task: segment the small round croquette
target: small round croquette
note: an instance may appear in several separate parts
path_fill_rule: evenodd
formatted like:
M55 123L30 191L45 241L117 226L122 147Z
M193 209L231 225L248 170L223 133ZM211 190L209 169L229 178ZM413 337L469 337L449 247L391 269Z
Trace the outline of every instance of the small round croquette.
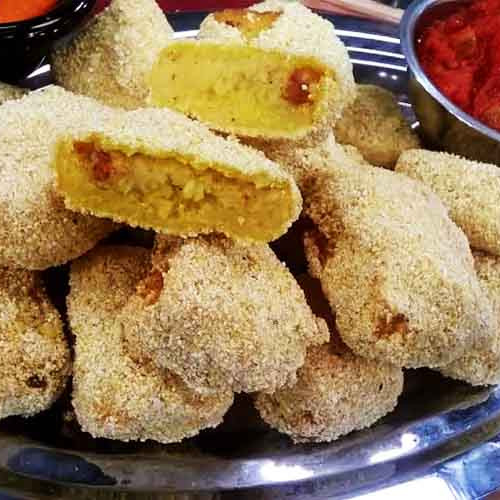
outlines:
M330 343L310 348L304 365L298 370L297 381L294 385L279 389L273 394L259 393L255 403L260 415L270 426L290 436L294 442L325 442L332 441L354 430L359 430L370 426L382 417L393 410L401 393L403 384L403 374L401 369L388 364L362 358L350 352L341 355L337 354Z
M67 210L62 199L55 191L55 178L50 166L52 148L59 134L69 132L88 123L96 123L106 111L92 100L74 95L56 87L51 87L43 91L32 93L18 100L5 102L0 108L0 149L5 152L0 156L0 172L2 179L0 186L0 266L38 270L62 264L81 255L90 249L100 240L117 227L108 220L79 214Z
M174 371L194 390L216 391L228 387L237 392L271 391L294 380L296 371L304 362L307 347L327 341L327 333L320 329L305 300L304 295L288 270L276 257L267 245L240 245L220 235L187 239L159 236L153 258L154 270L139 287L138 292L124 308L122 321L127 350L134 359L151 359L158 367Z
M386 168L393 169L401 153L409 149L418 148L420 144L417 134L413 131L403 115L397 101L396 96L386 89L375 85L357 85L357 96L354 102L346 107L342 115L333 128L335 137L339 143L355 146L369 163Z
M31 416L50 407L64 389L71 370L70 352L63 331L63 326L59 314L46 295L39 273L31 271L0 268L0 354L2 362L0 364L0 418L16 415Z
M78 420L83 429L93 436L125 441L150 439L165 443L176 442L196 434L202 429L218 425L233 401L233 392L226 390L207 396L191 391L174 373L158 370L149 363L136 363L129 358L122 348L120 326L115 319L125 303L135 291L138 282L150 271L150 251L138 247L116 246L100 246L72 264L70 279L71 292L68 298L68 308L71 327L76 337L73 403Z
M470 350L463 356L459 358L452 363L440 369L441 373L449 377L465 381L470 384L475 385L495 385L500 383L500 258L482 253L476 252L474 254L475 268L481 285L492 303L497 322L496 327L496 336L494 345L487 348L474 348Z
M263 419L274 428L289 435L296 442L316 442L331 441L354 430L358 430L369 426L394 409L403 386L403 373L401 369L387 363L365 359L354 354L342 342L335 329L335 321L327 302L321 291L320 282L307 276L299 275L298 279L314 312L322 317L330 327L331 335L330 343L309 348L304 366L299 369L295 385L278 389L274 394L258 393L255 403Z
M94 98L108 105L128 109L144 108L149 92L148 79L154 62L160 50L164 48L173 32L164 14L154 0L113 0L110 6L92 19L70 43L57 49L52 56L52 65L55 81L68 90Z

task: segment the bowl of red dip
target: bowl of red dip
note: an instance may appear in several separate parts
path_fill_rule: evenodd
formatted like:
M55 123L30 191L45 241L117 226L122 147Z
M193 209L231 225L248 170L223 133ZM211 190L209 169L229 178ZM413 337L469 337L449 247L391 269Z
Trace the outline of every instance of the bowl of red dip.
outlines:
M401 22L401 45L407 60L410 79L409 92L415 112L420 123L420 131L429 146L459 154L472 159L500 164L500 0L472 0L466 1L448 0L416 0L407 9Z
M0 81L5 81L11 83L17 83L36 69L44 60L54 43L71 35L87 18L96 4L96 0L0 0Z

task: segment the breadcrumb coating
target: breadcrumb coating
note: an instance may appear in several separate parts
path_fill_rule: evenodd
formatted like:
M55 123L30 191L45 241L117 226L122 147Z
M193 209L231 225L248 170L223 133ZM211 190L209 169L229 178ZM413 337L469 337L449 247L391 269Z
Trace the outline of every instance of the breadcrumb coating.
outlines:
M71 329L76 336L73 404L78 420L83 429L93 436L125 441L150 439L165 443L175 442L197 434L201 429L218 425L233 401L233 393L227 389L208 396L203 396L190 390L177 376L167 371L160 371L148 363L136 363L129 358L122 348L120 326L115 319L128 299L135 291L137 283L146 276L150 268L150 251L138 247L114 246L101 246L72 264L70 279L71 292L68 298L68 306Z
M473 385L495 385L500 383L500 261L499 257L483 254L485 253L474 252L475 269L481 284L488 296L493 306L493 310L497 321L495 343L488 348L478 349L472 349L449 365L440 369L440 372L447 376L468 382Z
M128 109L135 109L145 106L149 93L149 78L152 66L158 55L168 42L173 32L163 12L154 0L113 0L110 6L92 19L72 41L56 50L52 56L52 67L55 81L66 89L76 93L92 97L108 105Z
M356 355L343 344L335 330L335 321L328 309L328 304L321 291L320 283L307 277L299 276L299 282L303 288L314 312L322 315L330 326L331 338L330 343L308 349L305 365L299 369L295 385L278 389L274 394L258 394L255 403L263 419L274 428L289 435L296 442L319 442L332 441L352 431L368 427L395 408L403 386L403 373L401 369L387 363L362 358Z
M404 117L394 95L389 91L381 87L373 85L357 85L357 96L354 102L344 110L341 118L336 123L333 129L336 140L340 143L355 146L369 163L386 168L393 169L399 157L403 151L419 147L420 143L418 137Z
M306 58L321 64L333 77L332 86L321 101L311 124L306 129L271 136L267 133L263 134L258 129L252 130L243 127L223 125L215 120L209 124L212 128L236 135L251 137L266 141L271 140L308 144L316 143L328 134L330 125L339 119L345 107L354 100L356 91L352 67L347 50L335 33L332 23L315 14L298 2L290 2L271 0L256 4L246 9L232 9L211 14L202 22L198 36L200 45L213 43L226 47L244 46L262 50L270 54L279 53L283 63L298 57ZM251 76L259 87L254 92L264 92L265 86L272 77L262 76L261 81L254 75ZM307 82L305 87L284 90L286 95L292 90L290 97L302 102L300 92L308 87Z
M21 98L27 91L25 89L4 83L0 81L0 105L7 101Z
M319 228L306 239L306 253L312 274L321 280L324 292L333 308L337 310L337 327L342 338L355 353L368 358L384 360L398 366L413 367L434 367L448 364L474 345L490 346L494 341L494 316L489 301L481 289L473 267L473 260L465 234L450 220L446 209L438 198L428 187L405 176L388 170L359 164L330 138L322 147L288 154L289 170L295 173L304 198L304 211Z
M143 282L123 310L122 321L127 350L133 358L139 360L150 359L160 368L169 369L178 374L192 389L209 392L229 388L236 392L272 391L283 385L294 381L296 371L304 362L307 347L328 341L327 331L319 328L301 290L291 274L266 245L243 246L223 237L214 235L195 239L159 237L153 259L154 269Z
M448 153L434 152L419 149L408 151L403 154L397 163L396 170L426 184L437 194L449 210L450 216L454 221L465 233L472 247L496 255L500 255L500 171L497 165L475 162Z
M51 87L43 91L31 93L21 99L4 103L0 108L0 149L5 152L0 158L0 173L2 180L0 187L0 265L9 267L39 270L62 264L83 254L114 229L115 225L109 221L75 213L65 209L63 200L55 191L55 177L50 167L52 148L59 134L78 129L86 123L97 121L106 111L89 99L76 96L56 87Z
M65 197L66 206L73 210L110 218L134 226L154 229L159 232L187 236L217 231L239 240L267 242L279 237L299 216L302 204L300 193L292 177L261 153L239 143L233 139L216 136L207 127L171 110L153 108L118 113L101 128L91 129L79 134L73 134L59 141L54 160L58 189ZM78 147L80 143L112 156L103 163L112 172L104 177L96 175L95 167L79 160ZM121 154L113 167L113 155L116 151ZM140 196L133 198L140 188ZM152 169L159 178L153 178ZM166 172L166 177L161 177L162 172Z
M69 349L64 336L62 323L59 314L49 300L40 279L39 273L25 270L15 270L0 268L0 354L2 361L0 365L0 418L16 415L31 416L50 407L64 389L71 370L71 363Z

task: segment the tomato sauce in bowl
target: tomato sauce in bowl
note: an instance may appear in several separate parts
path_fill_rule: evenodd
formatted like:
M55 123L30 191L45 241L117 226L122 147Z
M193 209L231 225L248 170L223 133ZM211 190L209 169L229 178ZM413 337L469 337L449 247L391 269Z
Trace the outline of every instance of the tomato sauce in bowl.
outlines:
M0 0L0 23L8 23L25 20L41 16L47 13L55 7L59 0Z
M419 61L424 71L430 79L449 100L472 116L494 129L500 130L500 0L475 0L466 4L457 4L452 12L445 12L423 29L418 38L416 48Z

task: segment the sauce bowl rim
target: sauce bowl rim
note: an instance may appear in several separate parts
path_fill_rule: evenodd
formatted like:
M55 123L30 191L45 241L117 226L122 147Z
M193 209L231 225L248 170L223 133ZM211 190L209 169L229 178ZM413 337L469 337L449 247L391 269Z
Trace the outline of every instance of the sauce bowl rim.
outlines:
M26 19L4 23L0 23L0 36L16 31L20 29L43 30L50 29L68 15L74 14L89 4L92 4L92 8L96 4L97 0L59 0L46 14Z
M486 125L461 109L448 99L437 87L430 79L424 71L420 64L415 50L416 40L416 29L421 16L439 5L450 3L462 4L465 2L458 0L414 0L405 11L401 20L400 27L400 39L402 51L406 59L410 73L425 90L429 94L442 106L456 118L478 132L500 143L500 132Z

